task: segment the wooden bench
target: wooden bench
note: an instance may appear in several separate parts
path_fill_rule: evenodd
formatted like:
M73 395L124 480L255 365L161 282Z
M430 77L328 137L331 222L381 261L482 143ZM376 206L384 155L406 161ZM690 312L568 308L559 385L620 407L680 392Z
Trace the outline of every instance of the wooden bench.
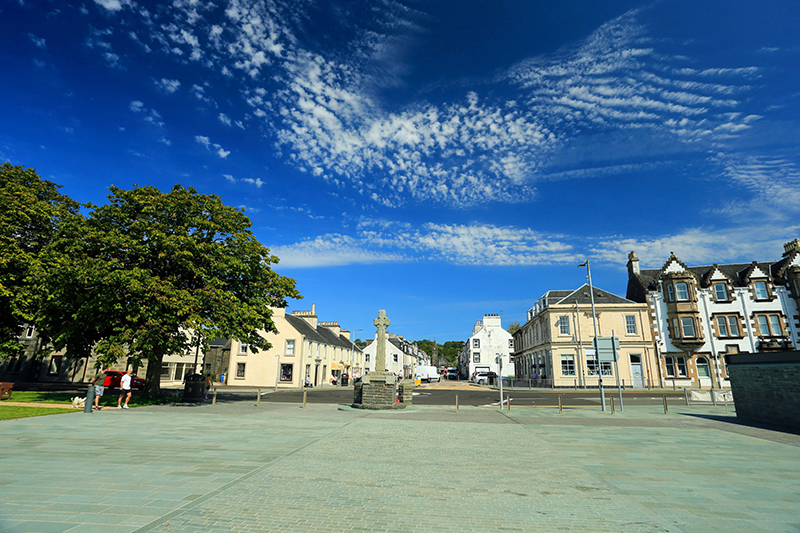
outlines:
M0 400L10 399L13 387L13 383L4 382L0 382Z

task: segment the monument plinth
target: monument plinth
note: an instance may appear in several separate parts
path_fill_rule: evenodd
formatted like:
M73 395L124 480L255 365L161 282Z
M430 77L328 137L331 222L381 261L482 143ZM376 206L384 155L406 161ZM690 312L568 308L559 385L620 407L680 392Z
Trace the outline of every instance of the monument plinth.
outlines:
M411 383L398 385L397 378L393 373L385 371L386 365L386 328L391 324L384 310L380 310L378 317L373 321L377 329L375 367L377 371L364 375L360 384L356 382L354 392L354 402L351 407L365 409L402 409L411 403Z

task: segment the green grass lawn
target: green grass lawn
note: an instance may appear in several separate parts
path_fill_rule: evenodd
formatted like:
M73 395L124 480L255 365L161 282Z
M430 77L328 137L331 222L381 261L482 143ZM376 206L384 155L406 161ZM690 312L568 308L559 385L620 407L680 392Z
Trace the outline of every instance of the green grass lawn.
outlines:
M17 391L13 391L9 401L71 405L72 399L76 394L57 392ZM146 399L139 396L133 395L129 402L129 406L133 407L164 404L172 403L179 399L174 396L163 396L159 398L151 399ZM101 407L116 407L119 396L119 389L107 390L100 402ZM79 396L85 397L85 392Z
M82 410L71 409L71 408L66 409L46 407L26 407L8 406L0 404L0 420L16 419L28 417L48 415L68 413L71 412L82 412Z

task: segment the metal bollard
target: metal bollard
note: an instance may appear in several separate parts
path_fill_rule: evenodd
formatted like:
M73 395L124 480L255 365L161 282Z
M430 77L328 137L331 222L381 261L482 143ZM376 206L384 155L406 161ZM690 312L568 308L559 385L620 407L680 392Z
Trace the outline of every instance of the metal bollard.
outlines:
M665 415L668 414L668 408L667 399L666 395L663 395L663 401L664 413Z
M558 395L558 400L559 414L562 414L562 395Z
M85 401L84 413L92 413L93 404L95 395L95 385L90 385L87 389L87 393Z
M455 402L456 412L460 411L459 410L458 396L456 393L455 398Z
M723 397L725 408L726 414L728 414L729 413L728 406L727 396L725 394L723 390Z
M304 409L306 408L307 396L307 391L303 391L303 402L302 404Z
M214 390L212 402L212 405L216 405L217 399L217 389L215 388Z
M686 406L689 406L689 401L690 403L689 397L689 393L687 388L684 388L685 402Z
M261 389L257 389L257 398L256 405L257 407L260 406Z
M713 388L710 390L710 394L713 406L717 406L716 395L715 396L715 391Z
M507 400L508 413L510 414L511 408L511 400L510 396Z
M615 413L615 409L614 398L612 397L610 397L611 403L611 414L614 415Z

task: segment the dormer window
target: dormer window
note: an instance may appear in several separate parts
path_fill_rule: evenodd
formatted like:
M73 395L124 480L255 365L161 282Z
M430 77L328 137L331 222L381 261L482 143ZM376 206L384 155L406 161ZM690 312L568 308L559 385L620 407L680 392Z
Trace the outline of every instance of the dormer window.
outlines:
M678 301L689 301L689 293L688 284L684 282L679 282L675 284L675 287Z
M755 296L757 300L765 300L769 298L769 295L766 281L754 281Z
M713 286L715 297L717 301L728 301L728 296L727 287L725 283L714 283Z

